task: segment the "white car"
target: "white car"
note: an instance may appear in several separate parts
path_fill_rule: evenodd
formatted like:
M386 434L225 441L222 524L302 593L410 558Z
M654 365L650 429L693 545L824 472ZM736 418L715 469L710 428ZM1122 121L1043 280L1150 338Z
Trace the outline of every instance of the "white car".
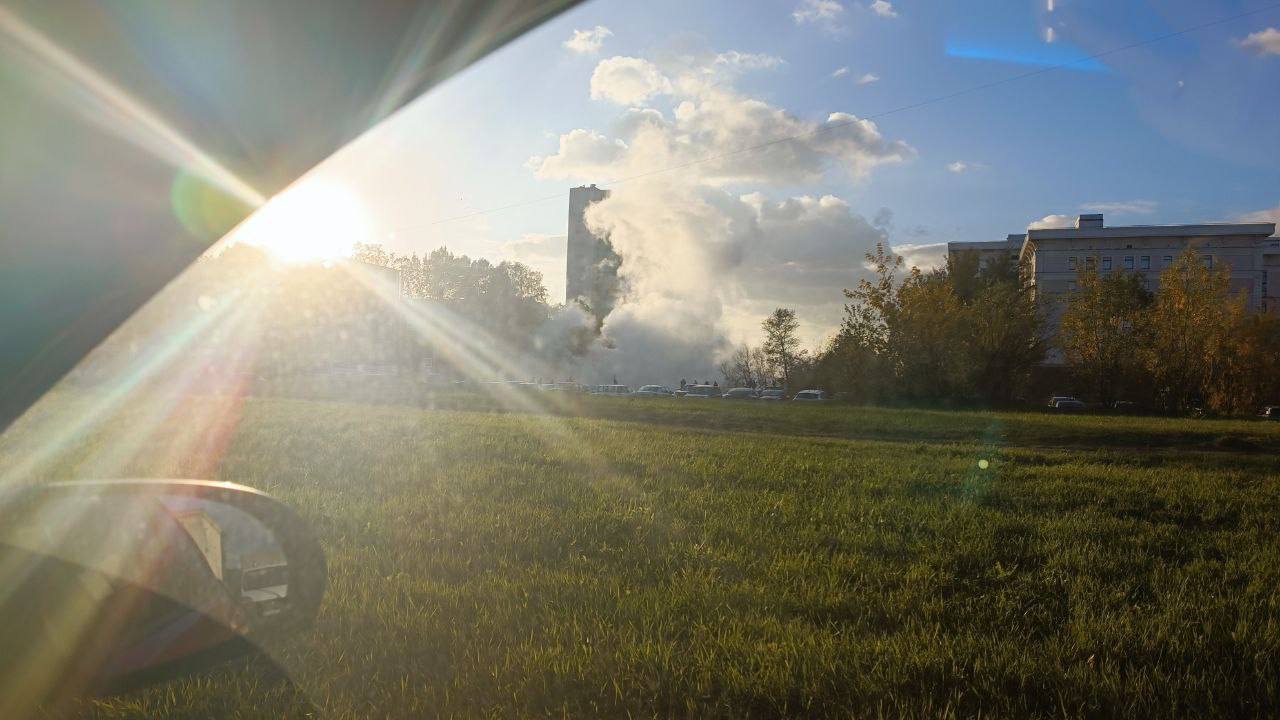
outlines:
M672 397L674 394L672 390L666 386L656 385L643 385L631 395L641 397Z
M798 391L792 399L793 401L810 402L825 402L827 398L825 391L814 389Z

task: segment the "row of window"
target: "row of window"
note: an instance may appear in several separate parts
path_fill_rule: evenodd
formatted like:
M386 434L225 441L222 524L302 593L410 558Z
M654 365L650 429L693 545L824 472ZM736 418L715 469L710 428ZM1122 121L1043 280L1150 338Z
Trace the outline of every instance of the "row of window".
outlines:
M1141 285L1144 290L1151 291L1151 282L1149 278L1143 276L1141 280ZM1070 281L1068 289L1070 292L1074 292L1078 290L1078 284L1074 281Z
M1151 270L1151 256L1140 256L1138 259L1139 263L1137 269L1144 270ZM1123 270L1135 270L1135 256L1123 256ZM1113 257L1104 255L1101 259L1101 270L1106 271L1112 270ZM1085 256L1085 267L1092 269L1097 266L1098 256ZM1207 268L1213 268L1213 257L1209 255L1203 255L1201 260ZM1174 256L1162 256L1161 267L1166 268L1172 264ZM1068 260L1070 269L1075 271L1078 267L1078 260L1076 256L1070 256Z

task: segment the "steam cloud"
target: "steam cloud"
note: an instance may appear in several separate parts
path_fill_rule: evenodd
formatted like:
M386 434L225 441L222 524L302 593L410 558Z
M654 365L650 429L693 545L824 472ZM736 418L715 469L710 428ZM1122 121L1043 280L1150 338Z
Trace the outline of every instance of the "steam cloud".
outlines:
M798 308L810 345L838 323L843 305L842 289L857 283L865 251L889 237L884 222L870 222L832 195L770 198L765 189L819 182L828 171L842 171L861 181L879 166L911 161L917 152L906 142L886 138L874 122L836 111L820 122L800 119L780 108L740 94L731 83L742 72L774 68L782 64L738 52L657 62L620 56L601 60L591 78L591 97L624 106L609 132L577 128L561 136L555 154L530 158L529 166L539 178L610 183L611 197L589 208L587 222L594 232L607 234L621 259L625 296L605 320L600 339L586 359L583 375L614 376L631 384L712 377L714 366L737 342L758 341L759 320L778 304Z

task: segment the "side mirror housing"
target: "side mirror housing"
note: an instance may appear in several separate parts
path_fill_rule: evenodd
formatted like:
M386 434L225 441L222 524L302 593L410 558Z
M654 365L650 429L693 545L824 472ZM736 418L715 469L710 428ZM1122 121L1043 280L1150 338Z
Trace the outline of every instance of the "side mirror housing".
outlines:
M23 717L66 698L121 692L202 671L232 659L257 653L263 644L309 625L316 616L328 580L324 555L309 528L291 509L264 493L236 484L185 480L124 480L60 483L9 490L0 495L0 627L6 650L0 658L0 717Z

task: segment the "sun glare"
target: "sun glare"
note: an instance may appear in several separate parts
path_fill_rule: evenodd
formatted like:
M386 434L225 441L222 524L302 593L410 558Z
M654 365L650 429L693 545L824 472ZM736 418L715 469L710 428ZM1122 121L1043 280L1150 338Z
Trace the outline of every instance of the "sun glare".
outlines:
M371 242L372 226L364 205L355 193L343 185L325 181L303 181L274 197L244 223L228 240L232 243L244 243L262 248L283 262L302 263L335 259L348 255L356 243Z

